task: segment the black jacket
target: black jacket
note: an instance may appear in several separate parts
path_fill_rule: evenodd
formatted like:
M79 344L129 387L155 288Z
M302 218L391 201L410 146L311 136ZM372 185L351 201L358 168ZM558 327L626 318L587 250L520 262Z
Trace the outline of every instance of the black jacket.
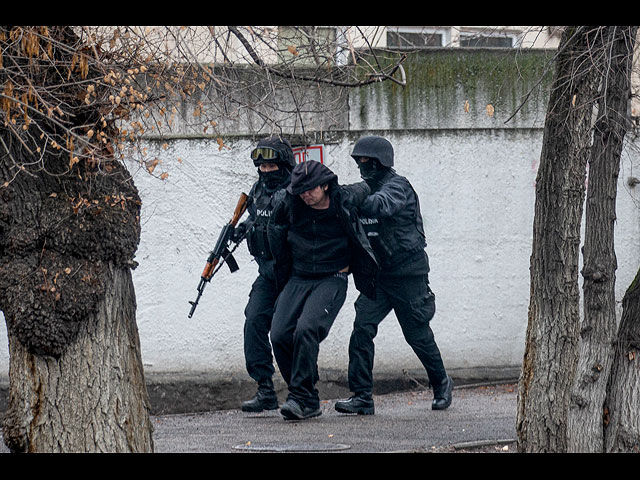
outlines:
M349 238L351 250L351 262L348 269L353 275L356 288L361 292L371 298L375 298L375 281L378 270L376 258L357 214L357 208L371 191L365 182L352 185L339 185L334 177L329 184L329 190L330 200L337 208L338 217ZM276 282L279 289L283 288L291 275L292 269L292 259L291 250L287 239L290 226L295 222L294 213L299 210L296 206L297 202L303 203L298 195L287 193L283 200L276 206L270 219L268 227L268 233L269 243L275 263Z
M373 187L373 191L361 205L359 209L360 217L381 267L381 273L410 274L429 273L428 258L424 249L426 245L423 223L418 196L408 180L389 167L384 175L378 178Z

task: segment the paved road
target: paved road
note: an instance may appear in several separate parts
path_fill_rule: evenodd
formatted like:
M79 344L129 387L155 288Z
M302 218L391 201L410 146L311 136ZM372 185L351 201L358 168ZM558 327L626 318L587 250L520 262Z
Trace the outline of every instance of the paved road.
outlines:
M514 451L516 406L517 396L515 384L504 384L458 388L454 388L454 402L446 411L434 411L430 408L432 391L406 392L375 396L376 414L372 416L347 415L336 412L333 407L334 400L322 402L323 414L319 417L303 421L285 421L277 410L255 414L246 413L239 410L224 410L205 413L153 416L155 453L188 453L315 452L356 453L476 451L495 452ZM0 453L9 453L4 444L0 441ZM482 450L477 446L485 444Z
M303 421L285 421L277 410L255 414L246 413L239 410L229 410L195 414L170 415L153 417L155 452L160 453L324 452L351 453L418 452L463 451L461 447L488 444L483 451L513 451L517 394L514 384L455 388L453 405L445 411L434 411L430 408L432 391L395 393L375 397L376 414L372 416L347 415L336 412L333 407L334 400L322 402L323 414L319 417Z

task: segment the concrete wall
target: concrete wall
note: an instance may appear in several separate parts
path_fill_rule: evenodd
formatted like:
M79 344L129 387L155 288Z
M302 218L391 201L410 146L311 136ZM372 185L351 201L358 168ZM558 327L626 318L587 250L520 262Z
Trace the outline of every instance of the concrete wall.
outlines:
M384 132L397 149L396 170L408 176L420 196L432 269L431 282L437 297L438 311L432 325L449 369L513 368L521 361L528 300L528 275L536 153L540 138L519 132L444 132L430 131L411 134ZM169 170L169 179L162 184L142 173L136 180L143 196L143 240L136 259L141 263L134 273L138 300L138 318L146 371L217 371L227 374L243 373L242 325L243 311L257 269L242 245L236 257L242 269L233 274L223 268L207 288L193 319L187 319L188 300L193 299L204 260L224 222L228 221L240 191L247 191L256 174L250 162L245 161L252 144L239 139L228 152L218 152L216 143L185 141L172 142L171 148L189 161ZM391 372L420 368L392 315L381 326L377 342L376 369ZM327 340L322 344L320 366L326 369L345 370L356 290L351 282L348 299ZM326 164L346 183L359 181L357 169L349 154L358 135L345 134L325 146Z
M538 83L549 57L549 52L521 52L516 55L498 51L433 51L405 64L409 83L404 89L390 83L374 85L350 95L347 129L324 133L317 138L324 145L325 161L343 183L359 181L357 169L349 154L358 137L372 133L386 136L395 146L397 171L409 178L420 197L432 270L431 281L437 300L437 311L432 325L446 365L453 375L463 380L515 378L519 372L524 346L529 296L529 263L535 195L534 188L541 145L547 82ZM207 287L193 319L186 318L206 258L224 224L229 220L241 190L247 193L258 174L247 156L255 141L250 136L227 136L222 151L213 139L197 138L149 141L150 154L166 160L158 167L169 174L164 182L131 165L143 200L141 242L136 258L140 265L134 272L138 311L138 322L145 370L151 383L223 384L242 395L249 378L245 371L243 349L243 311L257 270L243 244L235 254L241 270L232 274L224 267ZM639 193L625 183L639 166L640 158L632 145L623 154L618 201L617 244L619 301L640 265ZM393 313L381 324L376 343L375 375L381 379L415 379L426 384L424 372L403 338ZM353 303L357 293L351 279L348 298L327 339L322 343L319 361L323 383L344 385L348 360L347 347L354 315ZM7 351L0 349L0 375L8 370ZM522 97L532 91L528 104L518 111ZM6 344L6 331L1 328L0 343ZM158 398L166 394L154 388Z

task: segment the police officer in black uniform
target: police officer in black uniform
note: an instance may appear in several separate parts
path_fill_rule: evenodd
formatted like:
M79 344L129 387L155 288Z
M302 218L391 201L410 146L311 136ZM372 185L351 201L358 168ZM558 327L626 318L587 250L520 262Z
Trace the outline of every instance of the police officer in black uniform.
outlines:
M371 194L362 204L359 209L360 216L381 268L377 283L375 300L361 294L355 302L356 316L349 346L349 386L354 395L347 400L336 402L335 409L343 413L374 414L373 387L374 340L380 323L393 308L405 338L424 366L434 393L432 409L441 410L448 408L451 403L453 383L446 371L432 331L429 324L435 312L435 297L429 286L429 261L425 251L426 243L418 196L407 179L395 173L393 147L389 141L381 137L368 136L361 139L355 144L352 156L357 162L362 178L371 188Z
M273 259L271 255L267 237L267 225L274 207L285 195L285 188L289 185L291 171L295 163L292 147L287 139L276 137L269 137L259 141L255 149L251 151L251 158L258 169L259 180L253 185L249 194L248 219L236 227L233 239L237 241L246 235L249 252L256 259L259 274L252 286L248 303L245 309L244 340L244 350L247 373L259 384L257 392L253 399L243 402L242 411L253 412L277 409L279 405L272 379L274 372L271 346L269 340L273 311L278 292L275 281Z
M289 394L280 411L285 420L304 420L321 414L319 398L316 386L318 379L317 361L320 343L325 339L346 298L349 273L353 274L355 286L365 295L373 295L378 268L375 256L356 213L356 208L369 193L369 188L364 182L350 186L340 186L334 173L323 164L312 160L295 165L285 199L275 209L269 223L269 241L275 261L276 281L283 289L276 303L271 332L273 350L280 372L288 386Z

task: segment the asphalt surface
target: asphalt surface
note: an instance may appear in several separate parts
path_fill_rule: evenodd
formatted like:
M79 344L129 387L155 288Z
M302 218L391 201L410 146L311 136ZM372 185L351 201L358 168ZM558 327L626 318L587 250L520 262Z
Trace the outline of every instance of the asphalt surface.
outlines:
M517 393L516 385L508 383L454 387L452 405L445 411L431 411L432 391L428 390L395 393L374 396L376 415L353 415L337 413L334 408L335 400L322 400L322 416L302 421L285 420L277 410L254 413L247 413L237 409L188 414L160 415L152 417L155 454L184 453L222 453L229 454L252 453L458 453L515 453ZM0 441L0 453L9 453L4 443Z
M153 416L155 453L158 453L344 453L427 453L478 452L515 453L517 390L514 384L458 387L454 389L452 405L445 411L431 411L432 394L431 390L397 393L375 396L375 415L351 415L338 413L334 408L335 399L322 401L322 416L302 421L284 420L278 410L247 414L239 409L190 414Z

